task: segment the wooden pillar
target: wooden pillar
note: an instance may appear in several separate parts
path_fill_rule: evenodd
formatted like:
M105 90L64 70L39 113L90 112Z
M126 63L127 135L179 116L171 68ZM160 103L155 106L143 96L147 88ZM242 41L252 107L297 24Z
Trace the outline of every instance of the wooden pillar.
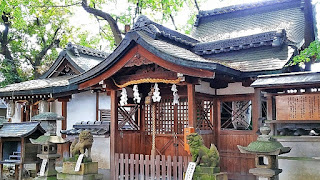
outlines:
M21 140L21 155L20 160L21 158L19 168L19 180L22 180L23 172L24 164L25 154L26 156L25 151L25 138L22 137Z
M255 133L258 129L259 128L258 125L259 118L263 117L262 116L261 107L261 90L257 88L257 89L254 90L254 96L252 104L252 122L253 130Z
M66 130L67 126L67 102L69 101L64 101L66 100L62 101L62 116L64 117L64 121L63 119L61 125L62 127L61 128L62 130ZM67 135L62 135L63 138L67 137L65 136Z
M188 123L189 127L193 127L196 128L196 110L195 89L195 85L193 84L188 83L187 86L188 105Z
M100 120L99 119L99 92L96 92L96 121Z
M0 140L0 161L3 161L3 149L2 142L3 144L1 137ZM0 179L3 179L3 164L0 164Z
M114 162L115 162L114 156L117 151L116 145L117 139L118 121L118 106L117 91L115 90L111 90L110 98L111 98L111 116L110 135L110 154L111 160L110 158L111 163L110 168L111 166L111 179L115 180L116 179L115 168Z

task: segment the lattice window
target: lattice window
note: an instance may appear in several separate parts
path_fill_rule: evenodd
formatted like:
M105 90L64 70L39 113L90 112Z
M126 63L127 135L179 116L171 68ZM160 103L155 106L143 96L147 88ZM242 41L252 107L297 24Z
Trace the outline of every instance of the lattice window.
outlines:
M139 105L135 104L134 105L118 106L118 112L120 117L123 117L121 118L122 119L118 118L118 129L121 130L139 130L140 128L137 122L138 122L138 117Z
M228 129L247 130L251 130L252 128L252 116L251 101L227 101L225 102L221 102L221 128Z
M187 99L185 98L181 98L179 104L180 105L173 105L173 99L169 98L163 99L165 98L163 98L160 103L156 103L156 133L159 134L171 134L175 133L182 134L183 132L183 128L187 126L188 124L188 106ZM145 124L146 130L148 134L151 134L152 130L152 106L150 105L145 105Z
M213 125L211 119L212 114L213 101L207 100L197 100L196 104L197 108L197 129L206 130L213 130Z
M178 120L177 133L179 134L183 134L183 129L188 126L188 102L187 98L180 98L179 101L179 105L177 107L177 116Z

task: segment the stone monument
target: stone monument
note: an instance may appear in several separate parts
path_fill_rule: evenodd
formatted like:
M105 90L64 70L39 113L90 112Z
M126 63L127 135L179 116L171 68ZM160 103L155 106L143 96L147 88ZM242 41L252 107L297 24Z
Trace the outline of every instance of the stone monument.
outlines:
M70 180L102 180L103 176L102 174L98 174L98 162L92 162L91 155L91 149L93 141L93 137L90 131L84 130L79 134L79 138L74 141L71 145L70 150L72 154L73 157L72 157L68 159L63 162L63 168L62 173L58 174L57 178L63 180L67 179Z
M279 169L278 164L277 156L281 154L284 154L290 152L291 148L289 147L283 147L281 143L276 141L276 140L269 135L271 131L270 127L265 124L264 126L260 127L260 132L263 134L258 137L257 141L252 142L246 147L245 147L238 145L238 147L241 153L255 154L255 162L256 168L250 169L249 172L250 173L254 174L256 176L260 179L273 180L277 180L279 179L278 174L282 173L282 169Z
M187 140L190 147L190 151L192 156L192 161L197 163L195 170L193 174L193 179L196 180L228 180L227 175L228 174L224 172L220 172L219 161L220 163L220 158L219 153L215 145L211 144L210 150L205 146L204 145L202 137L196 133L191 133L191 134L187 136Z

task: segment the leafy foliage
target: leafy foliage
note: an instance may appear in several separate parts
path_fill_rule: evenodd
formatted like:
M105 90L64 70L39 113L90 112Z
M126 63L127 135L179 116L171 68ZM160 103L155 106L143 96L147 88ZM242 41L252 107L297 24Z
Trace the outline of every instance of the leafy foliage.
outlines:
M294 57L292 62L291 65L302 64L306 63L311 61L312 63L316 61L320 58L320 42L316 40L311 43L310 44L307 48L300 52L300 54Z

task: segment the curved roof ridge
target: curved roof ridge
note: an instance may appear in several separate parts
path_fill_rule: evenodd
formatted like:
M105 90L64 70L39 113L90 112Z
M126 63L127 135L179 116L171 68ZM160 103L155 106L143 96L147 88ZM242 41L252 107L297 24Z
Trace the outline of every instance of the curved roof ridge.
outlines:
M154 39L162 38L164 39L171 40L180 44L193 47L195 44L200 42L200 41L192 37L174 30L170 29L159 24L151 20L146 16L144 15L140 15L137 19L133 27L130 32L139 31L143 31L147 32L149 36L150 36Z
M197 16L194 26L198 26L201 18L218 15L224 14L231 13L238 11L251 9L259 7L271 5L284 3L293 1L297 1L295 0L262 0L262 1L247 3L243 4L239 4L225 7L213 9L211 10L199 11L199 13Z
M105 52L96 50L96 49L91 48L75 44L74 44L70 42L67 45L66 49L69 50L71 50L74 54L76 56L80 56L80 54L79 53L91 56L94 56L100 58L106 58L109 54Z
M243 49L246 49L254 47L267 46L271 45L275 47L277 46L281 46L283 44L286 37L286 33L284 29L283 29L276 31L272 31L261 33L235 38L215 41L202 43L197 44L193 49L193 50L196 54L201 55L215 54L224 52L235 51Z

